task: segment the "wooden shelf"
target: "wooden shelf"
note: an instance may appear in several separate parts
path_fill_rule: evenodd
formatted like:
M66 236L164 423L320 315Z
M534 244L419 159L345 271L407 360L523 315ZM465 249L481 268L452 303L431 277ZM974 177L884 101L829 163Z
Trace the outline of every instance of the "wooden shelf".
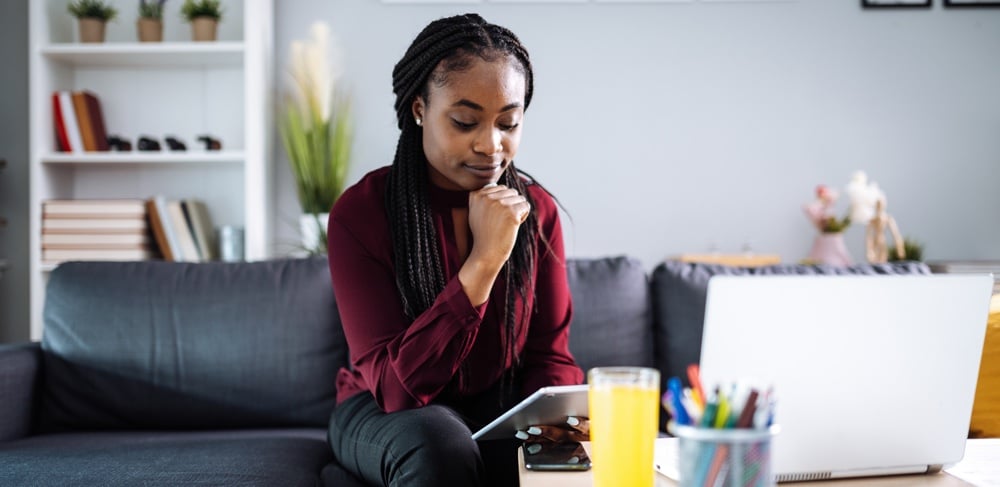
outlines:
M119 43L108 43L89 45L74 43L51 44L41 48L41 54L49 59L75 66L151 67L160 66L239 66L243 63L244 42L218 41L214 42Z
M216 163L244 163L245 153L241 151L195 151L173 152L166 151L152 152L132 151L130 152L116 152L56 153L49 154L42 157L41 163L51 165L136 165L159 164L167 165L174 164L178 165Z

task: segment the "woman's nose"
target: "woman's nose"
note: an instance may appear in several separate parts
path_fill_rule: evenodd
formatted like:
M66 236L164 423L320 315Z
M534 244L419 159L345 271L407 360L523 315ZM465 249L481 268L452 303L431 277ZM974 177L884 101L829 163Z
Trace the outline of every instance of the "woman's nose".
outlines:
M502 136L499 130L491 129L484 134L477 138L473 150L476 152L486 155L492 155L502 151Z

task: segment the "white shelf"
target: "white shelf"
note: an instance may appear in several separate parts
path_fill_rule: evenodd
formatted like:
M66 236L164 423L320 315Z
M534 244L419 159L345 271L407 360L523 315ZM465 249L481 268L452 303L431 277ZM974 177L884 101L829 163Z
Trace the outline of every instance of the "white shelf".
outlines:
M167 165L174 164L178 165L214 163L243 163L246 155L241 151L189 151L179 152L162 151L154 152L132 151L130 152L98 152L76 153L53 153L45 155L40 159L43 164L56 165L126 165L133 164L137 165L158 164Z
M41 48L41 54L49 59L74 66L152 67L157 66L237 66L243 64L244 42L217 41L213 42L118 43L87 44L71 43L50 44Z

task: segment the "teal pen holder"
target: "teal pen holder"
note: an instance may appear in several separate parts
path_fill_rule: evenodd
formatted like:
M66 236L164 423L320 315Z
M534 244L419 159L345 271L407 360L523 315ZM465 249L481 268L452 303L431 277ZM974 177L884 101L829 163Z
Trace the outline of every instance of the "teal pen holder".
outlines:
M774 425L766 429L718 429L681 426L670 423L667 430L678 438L679 482L680 487L767 487L776 485L772 470L771 451L772 439L780 430L779 426Z

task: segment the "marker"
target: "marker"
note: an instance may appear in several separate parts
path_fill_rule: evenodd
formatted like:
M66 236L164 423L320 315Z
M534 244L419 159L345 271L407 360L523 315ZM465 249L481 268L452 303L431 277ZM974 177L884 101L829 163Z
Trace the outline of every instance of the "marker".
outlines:
M678 424L683 425L687 425L691 424L691 419L683 405L681 399L683 396L680 379L676 377L671 377L668 382L668 388L671 393L671 400L676 412L676 419Z
M694 363L689 365L687 369L688 378L692 388L692 393L696 401L702 406L704 406L707 400L704 393L700 379L700 369L698 364Z

